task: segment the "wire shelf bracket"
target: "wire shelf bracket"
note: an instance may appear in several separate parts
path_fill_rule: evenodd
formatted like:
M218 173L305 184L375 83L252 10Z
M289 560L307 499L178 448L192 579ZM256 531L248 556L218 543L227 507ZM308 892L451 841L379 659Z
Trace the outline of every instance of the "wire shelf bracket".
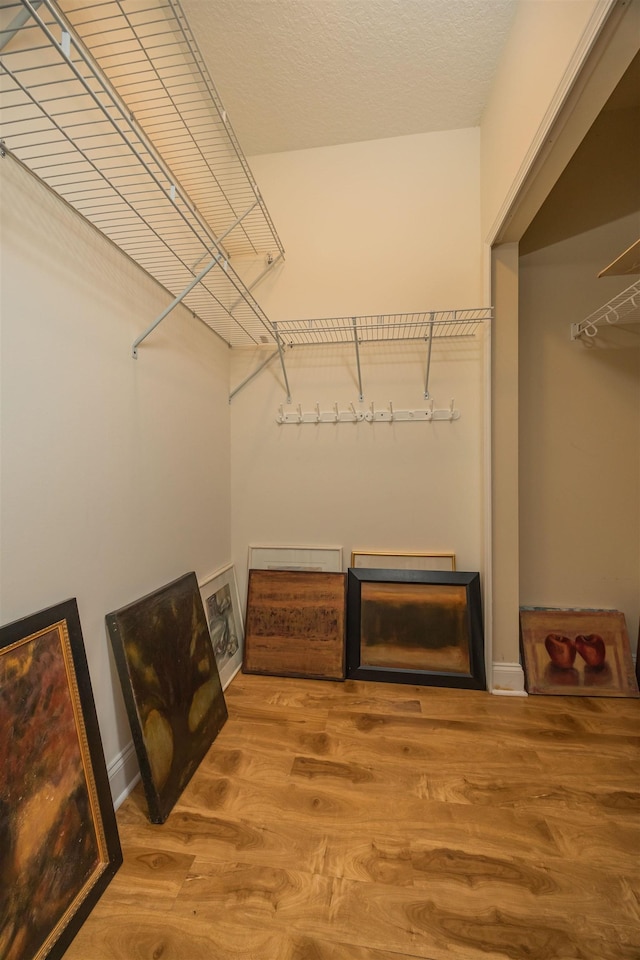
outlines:
M571 324L570 335L571 340L576 340L584 338L591 339L596 337L600 328L607 325L631 323L640 321L640 280L637 280L620 293L580 322Z

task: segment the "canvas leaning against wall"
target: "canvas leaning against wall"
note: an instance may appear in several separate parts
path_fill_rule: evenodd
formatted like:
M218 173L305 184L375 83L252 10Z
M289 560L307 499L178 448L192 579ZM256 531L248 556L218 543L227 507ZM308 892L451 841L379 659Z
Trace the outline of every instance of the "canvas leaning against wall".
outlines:
M0 628L0 865L2 873L0 893L0 956L5 960L59 960L120 865L122 856L93 698L76 600L70 600Z
M247 673L339 680L344 679L345 661L346 583L345 573L328 573L315 571L249 570L245 647L243 670Z
M189 573L139 600L107 615L107 623L138 758L151 821L155 823L163 823L227 719L226 705L195 573Z
M638 697L638 690L624 614L616 610L548 608L535 608L523 607L520 611L521 645L527 692L531 694L587 696L594 697Z

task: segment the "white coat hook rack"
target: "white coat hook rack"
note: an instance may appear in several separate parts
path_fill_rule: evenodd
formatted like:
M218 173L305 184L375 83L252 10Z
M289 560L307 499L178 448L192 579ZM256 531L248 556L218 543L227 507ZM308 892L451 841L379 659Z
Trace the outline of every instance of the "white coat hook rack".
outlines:
M453 398L448 408L434 409L432 400L427 408L415 409L396 409L390 400L388 406L378 407L372 401L367 410L358 409L352 401L347 408L341 409L338 402L334 402L332 409L322 410L318 401L312 410L303 411L301 404L297 404L295 410L285 411L284 404L280 404L276 422L281 425L359 423L366 422L371 424L375 423L453 421L460 419L460 412L455 407L455 402Z

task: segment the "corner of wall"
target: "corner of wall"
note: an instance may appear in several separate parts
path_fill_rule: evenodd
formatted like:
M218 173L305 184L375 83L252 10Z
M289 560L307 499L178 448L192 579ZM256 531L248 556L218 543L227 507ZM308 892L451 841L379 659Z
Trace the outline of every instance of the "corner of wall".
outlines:
M524 687L524 672L520 663L493 662L491 693L495 695L506 696L519 696L524 697L528 696Z

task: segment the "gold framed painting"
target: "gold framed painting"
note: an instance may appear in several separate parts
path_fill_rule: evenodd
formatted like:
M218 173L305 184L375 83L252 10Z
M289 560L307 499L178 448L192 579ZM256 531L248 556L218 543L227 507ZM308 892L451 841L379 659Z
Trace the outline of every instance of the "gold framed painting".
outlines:
M9 960L59 960L121 864L122 856L98 725L76 601L69 600L0 628L0 833L2 837L2 895L0 899L0 956Z
M456 570L456 558L454 552L436 552L432 553L391 551L381 550L359 550L352 550L351 559L351 568L357 568L438 571L449 572Z
M533 694L587 696L594 697L638 697L638 690L624 614L616 610L524 607L520 609L520 638L527 693Z

